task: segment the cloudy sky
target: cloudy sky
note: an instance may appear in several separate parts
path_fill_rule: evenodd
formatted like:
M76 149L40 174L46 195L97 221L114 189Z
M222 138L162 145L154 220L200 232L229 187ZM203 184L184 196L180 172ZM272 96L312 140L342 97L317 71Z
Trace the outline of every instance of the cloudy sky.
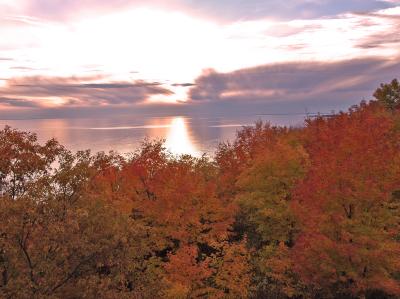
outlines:
M114 113L118 111L138 111L174 113L193 111L255 111L267 113L289 113L343 109L364 99L368 100L378 84L400 76L400 0L165 0L0 0L0 117L65 117L97 113Z

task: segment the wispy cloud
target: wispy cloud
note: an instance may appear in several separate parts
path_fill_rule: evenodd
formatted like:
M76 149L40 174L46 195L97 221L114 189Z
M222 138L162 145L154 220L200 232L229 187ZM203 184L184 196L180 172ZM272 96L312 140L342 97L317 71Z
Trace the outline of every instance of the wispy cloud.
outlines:
M392 45L400 46L400 36L398 33L392 32L388 32L390 33L382 34L373 34L369 36L360 42L357 46L361 48L367 48L365 49L375 48L379 48ZM400 27L400 23L399 21L399 25Z
M194 83L174 83L170 85L173 85L171 86L178 87L191 87L195 85Z
M377 20L385 20L385 28L380 32L371 32L371 34L361 39L357 46L363 48L380 48L389 47L396 48L400 49L400 36L399 32L400 24L400 7L393 12L392 10L388 10L389 13L370 13L365 15L370 18L371 22L376 21L371 26L375 25Z
M35 70L34 68L25 66L12 66L14 67L10 67L10 69L15 70L20 70L25 71L23 70L28 71Z

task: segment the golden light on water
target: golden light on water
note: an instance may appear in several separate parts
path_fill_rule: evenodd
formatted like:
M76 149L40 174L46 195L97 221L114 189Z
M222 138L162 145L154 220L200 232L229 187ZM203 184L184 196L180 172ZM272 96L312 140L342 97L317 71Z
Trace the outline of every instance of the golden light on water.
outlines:
M190 154L198 157L199 152L194 143L189 130L188 125L185 118L181 117L175 117L171 119L169 128L166 137L166 141L165 145L168 150L174 154L180 155L183 154Z

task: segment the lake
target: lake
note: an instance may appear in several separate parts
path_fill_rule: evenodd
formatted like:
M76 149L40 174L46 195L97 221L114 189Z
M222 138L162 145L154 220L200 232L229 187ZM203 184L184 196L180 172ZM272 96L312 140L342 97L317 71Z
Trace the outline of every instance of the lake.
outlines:
M164 139L166 147L174 154L181 154L186 153L198 156L205 153L212 156L218 144L223 141L231 141L235 138L237 130L246 125L253 125L257 120L268 121L275 125L299 126L303 123L304 115L253 115L213 117L173 116L161 117L139 116L124 116L102 118L68 119L37 119L15 120L0 120L0 127L8 125L14 128L26 131L30 131L38 134L39 141L43 142L53 137L69 149L75 151L79 150L90 149L94 152L114 150L123 153L134 152L145 138L156 139Z

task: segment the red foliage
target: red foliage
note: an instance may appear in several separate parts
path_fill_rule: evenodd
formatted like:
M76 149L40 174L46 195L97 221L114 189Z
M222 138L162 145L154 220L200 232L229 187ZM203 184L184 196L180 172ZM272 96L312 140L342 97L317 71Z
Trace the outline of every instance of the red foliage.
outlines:
M360 107L331 119L320 118L309 122L304 132L305 146L310 156L311 168L305 180L297 186L296 203L292 206L302 225L302 232L296 243L293 254L296 261L296 270L306 282L325 289L334 287L337 292L349 290L358 295L364 294L369 289L376 287L393 294L400 294L400 284L393 277L400 267L400 247L393 235L398 232L399 226L393 213L399 213L390 208L392 201L392 192L400 186L399 159L399 134L395 128L395 121L391 115L376 105L361 105Z

